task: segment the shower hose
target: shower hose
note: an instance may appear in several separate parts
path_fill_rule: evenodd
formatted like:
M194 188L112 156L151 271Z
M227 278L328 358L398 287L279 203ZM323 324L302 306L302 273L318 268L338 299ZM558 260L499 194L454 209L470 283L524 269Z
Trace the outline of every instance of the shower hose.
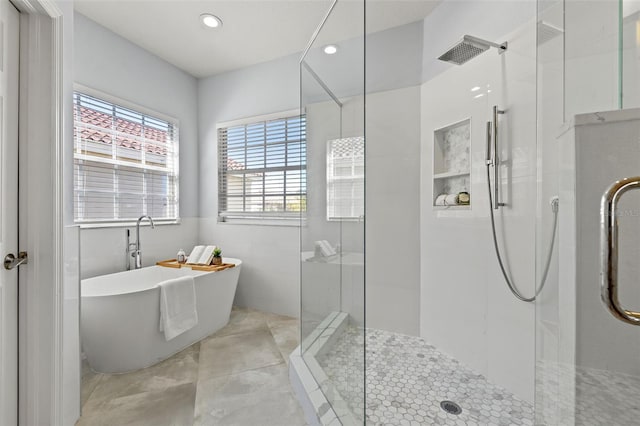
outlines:
M489 200L489 207L492 231L493 241L498 263L505 281L509 289L517 299L526 302L534 302L542 290L545 284L550 266L555 242L558 218L559 202L558 197L553 197L550 202L553 215L553 225L549 248L543 272L540 283L536 287L534 295L530 297L523 296L507 273L502 257L497 239L492 194L490 175L490 165L488 162L486 166L487 176L487 181Z

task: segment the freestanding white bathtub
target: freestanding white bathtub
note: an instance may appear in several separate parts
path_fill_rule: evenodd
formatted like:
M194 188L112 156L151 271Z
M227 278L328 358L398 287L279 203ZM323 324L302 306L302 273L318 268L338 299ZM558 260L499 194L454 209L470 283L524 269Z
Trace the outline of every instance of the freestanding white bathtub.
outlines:
M123 373L147 367L163 360L220 329L228 323L242 263L239 259L224 258L224 263L235 263L235 267L217 272L192 271L189 267L178 269L154 266L86 279L81 281L81 340L83 349L93 370L105 373ZM158 285L161 281L185 275L194 275L198 324L193 328L169 341L165 340L164 333L159 331L160 311L160 291Z

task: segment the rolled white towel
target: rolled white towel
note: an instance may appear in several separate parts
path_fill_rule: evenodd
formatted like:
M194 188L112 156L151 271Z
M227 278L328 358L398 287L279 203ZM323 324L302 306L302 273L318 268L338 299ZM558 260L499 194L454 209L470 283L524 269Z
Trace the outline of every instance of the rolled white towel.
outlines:
M447 195L448 194L441 194L437 196L437 197L434 204L436 206L444 206L446 205L445 202Z
M445 201L445 205L458 205L459 203L458 195L456 194L450 194L446 196Z

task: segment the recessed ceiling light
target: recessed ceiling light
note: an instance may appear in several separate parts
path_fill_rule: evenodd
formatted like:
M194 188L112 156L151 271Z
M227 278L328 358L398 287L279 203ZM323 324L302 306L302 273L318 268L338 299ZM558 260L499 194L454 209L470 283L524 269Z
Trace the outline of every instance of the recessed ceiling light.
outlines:
M474 92L480 90L480 87L478 86L476 86L472 88L471 91Z
M210 28L217 28L222 26L222 20L218 17L212 14L206 13L200 15L201 20L204 25Z
M327 55L332 55L336 53L338 49L336 45L328 45L324 47L324 53L329 54Z

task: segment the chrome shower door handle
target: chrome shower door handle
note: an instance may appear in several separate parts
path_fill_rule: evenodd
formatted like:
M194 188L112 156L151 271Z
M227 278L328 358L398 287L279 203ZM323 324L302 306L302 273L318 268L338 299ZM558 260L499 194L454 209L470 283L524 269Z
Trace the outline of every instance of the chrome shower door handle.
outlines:
M640 325L640 312L628 310L622 307L618 298L618 234L617 205L623 194L630 190L640 189L640 176L622 179L612 184L602 195L600 217L600 249L601 263L600 267L601 289L601 298L605 306L614 317L626 323L634 325Z

